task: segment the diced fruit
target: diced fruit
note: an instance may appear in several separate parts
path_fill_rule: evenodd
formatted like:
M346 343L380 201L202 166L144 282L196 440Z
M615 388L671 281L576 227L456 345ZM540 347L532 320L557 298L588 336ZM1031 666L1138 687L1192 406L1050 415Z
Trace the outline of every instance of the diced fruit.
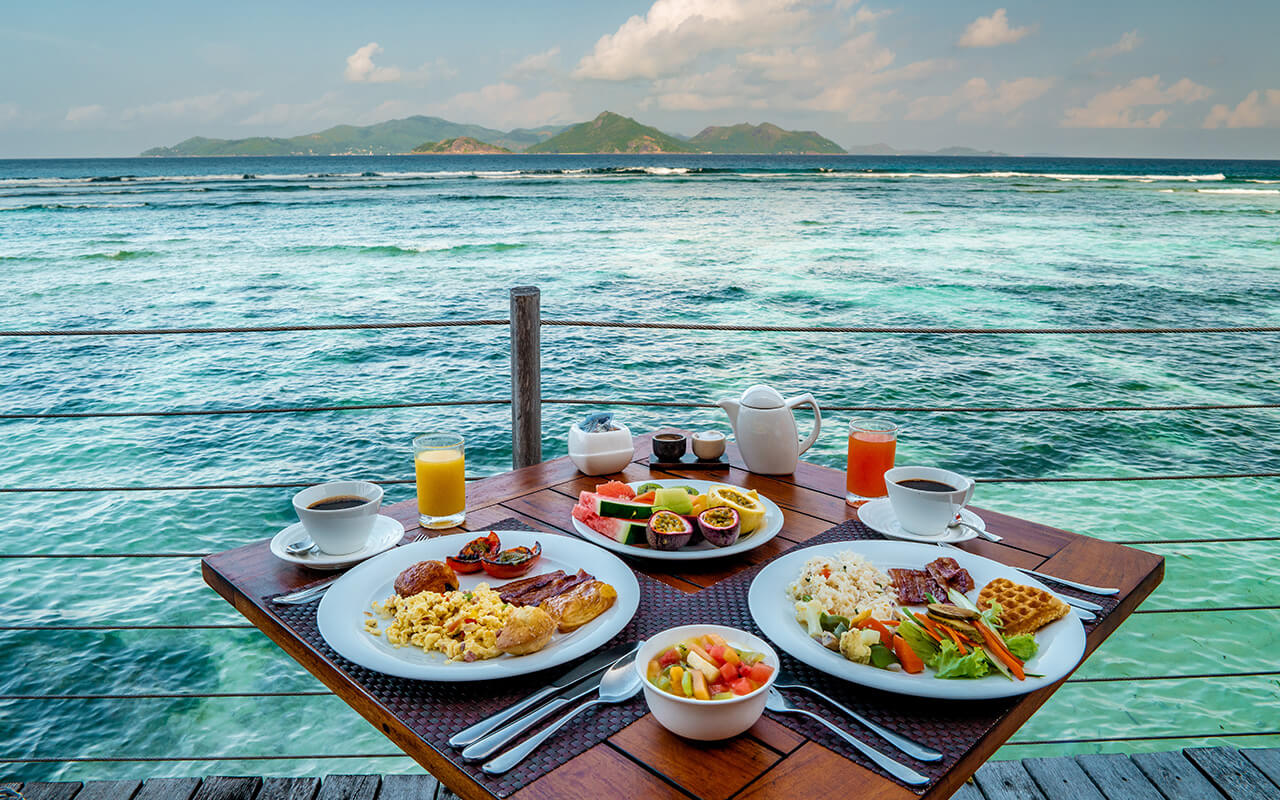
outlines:
M681 515L665 510L656 512L649 518L646 529L646 540L653 549L668 551L677 550L687 544L692 536L693 530L691 525Z
M612 481L597 486L596 493L603 496L630 500L635 498L636 494L635 490L626 484L619 481Z
M638 545L646 542L646 523L642 521L627 520L608 517L603 517L579 503L572 510L572 516L592 530L626 545Z
M720 673L723 679L726 683L730 683L739 677L737 669L735 665L726 662L720 669Z
M705 659L696 651L690 650L687 659L690 666L696 670L703 677L708 680L716 680L720 675L719 670L709 661Z
M748 694L756 688L751 683L748 679L744 677L731 684L731 689L734 694L739 696Z
M695 653L705 660L713 664L715 663L710 654L698 642L691 640L685 642L686 646L690 652Z
M657 659L652 659L647 666L646 672L646 676L649 681L653 682L661 671L662 666Z
M712 700L721 700L732 699L735 695L730 691L723 691L721 692L713 693L711 697Z
M654 507L671 511L683 515L692 513L692 498L682 487L666 487L655 490Z
M681 659L681 654L675 648L671 648L663 653L659 659L659 664L664 667L679 663Z
M635 499L635 502L652 505L656 494L654 490L651 490L642 494L638 494Z
M684 669L678 665L671 667L669 674L673 687L680 685L685 673Z
M681 685L683 693L687 697L693 696L693 675L697 673L690 671L685 671L681 678Z
M757 663L751 666L749 673L747 677L754 682L761 684L766 683L773 673L773 668L763 663Z
M710 700L710 695L707 680L701 671L692 672L693 697L702 700Z
M741 660L740 656L734 648L725 646L724 656L726 663L736 666Z
M589 509L599 516L636 520L647 520L653 512L653 506L631 500L583 491L579 497L579 504Z
M723 647L727 646L727 641L717 634L713 633L709 633L705 636L711 644Z
M724 654L725 647L719 645L713 644L707 648L707 652L711 657L715 666L720 666L725 663Z

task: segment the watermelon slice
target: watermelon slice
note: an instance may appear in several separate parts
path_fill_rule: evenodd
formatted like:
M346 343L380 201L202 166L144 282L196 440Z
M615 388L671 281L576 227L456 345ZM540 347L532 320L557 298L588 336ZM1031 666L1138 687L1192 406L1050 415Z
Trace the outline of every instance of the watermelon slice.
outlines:
M581 491L579 500L579 504L587 508L597 515L604 517L612 517L631 520L647 520L653 512L653 506L648 504L606 496L596 493Z
M647 521L636 521L600 516L589 507L579 503L572 510L572 516L592 530L626 545L647 544L646 535Z
M618 498L628 500L633 500L636 496L636 492L628 485L619 481L611 481L604 484L598 485L596 489L596 494L606 497Z

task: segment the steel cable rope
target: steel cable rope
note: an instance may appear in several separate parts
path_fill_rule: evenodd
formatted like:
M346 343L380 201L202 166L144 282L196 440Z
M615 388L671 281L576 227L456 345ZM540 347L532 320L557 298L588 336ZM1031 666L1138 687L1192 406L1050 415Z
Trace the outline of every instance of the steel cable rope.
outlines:
M1155 327L1149 328L1123 327L1079 327L1057 328L1007 327L976 328L913 326L785 326L666 322L630 322L560 319L541 319L540 324L547 327L574 327L664 330L821 333L882 333L936 335L1129 335L1160 334L1164 335L1199 334L1280 333L1280 326ZM40 329L0 331L0 337L132 336L143 335L257 333L491 326L510 325L510 319L476 319L409 322L348 323L260 326L185 327L138 329Z
M244 490L249 489L305 488L317 482L306 482L237 484L172 485L152 486L68 486L46 487L0 487L0 494L17 493L129 492L160 491ZM974 482L987 484L1006 483L1077 483L1194 480L1218 480L1280 477L1280 472L1256 472L1252 473L1231 473L1175 475L1099 476L976 478ZM382 484L414 484L416 479L390 479L373 481ZM483 478L468 476L466 480L475 481Z
M305 406L226 409L184 409L149 411L59 412L0 413L0 420L124 418L274 414L486 405L510 405L510 398L360 404L331 406ZM876 412L969 413L1062 413L1239 410L1280 409L1280 403L1232 404L1118 406L1037 406L1015 407L981 406L823 406L827 411ZM715 403L683 401L634 401L597 398L550 398L541 400L544 405L567 405L626 406L676 408L718 408Z

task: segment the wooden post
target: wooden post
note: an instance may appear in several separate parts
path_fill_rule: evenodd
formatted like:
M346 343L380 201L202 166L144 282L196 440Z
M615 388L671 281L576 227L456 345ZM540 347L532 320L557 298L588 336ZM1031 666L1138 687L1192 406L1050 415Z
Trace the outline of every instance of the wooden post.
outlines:
M519 468L542 462L541 439L540 329L540 290L533 286L521 286L510 289L511 385L513 468Z

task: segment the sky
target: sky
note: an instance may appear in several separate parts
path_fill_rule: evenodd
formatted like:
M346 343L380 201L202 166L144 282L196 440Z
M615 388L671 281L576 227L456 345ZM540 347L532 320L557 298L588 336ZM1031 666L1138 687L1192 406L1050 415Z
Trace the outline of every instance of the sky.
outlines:
M1012 153L1095 156L1280 158L1280 4L1274 0L1017 2L802 0L622 0L458 3L384 0L372 5L288 0L203 4L144 2L76 3L47 0L36 3L5 2L0 19L0 158L129 156L191 137L293 136L345 123L361 125L418 114L505 129L580 122L608 109L677 134L692 135L708 125L771 122L788 129L815 130L845 147L883 142L898 148L931 149L959 145Z

